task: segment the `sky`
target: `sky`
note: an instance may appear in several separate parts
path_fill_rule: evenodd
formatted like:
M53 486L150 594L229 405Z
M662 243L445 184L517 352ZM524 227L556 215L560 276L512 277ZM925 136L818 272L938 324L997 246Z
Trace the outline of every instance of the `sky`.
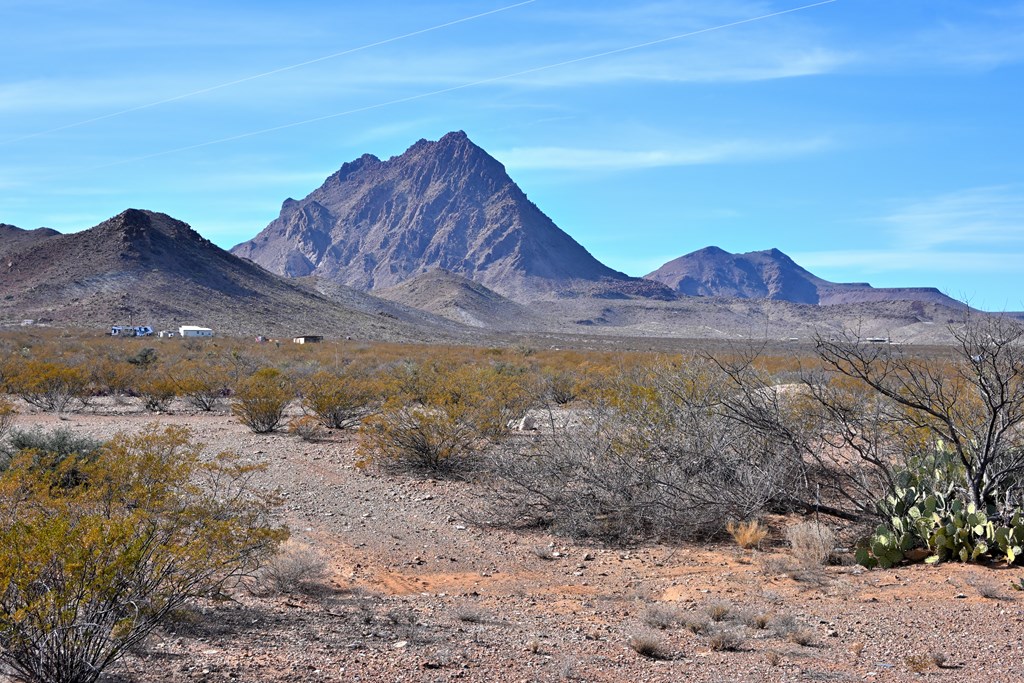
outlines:
M417 142L459 129L501 162L532 201L595 256L612 267L638 277L679 256L712 244L736 253L777 247L820 278L884 286L932 286L985 310L1024 310L1024 1L924 0L719 0L711 1L501 0L413 2L265 1L0 0L0 223L72 232L93 226L129 207L166 212L226 249L252 237L276 217L285 197L303 198L344 163L368 152L386 160Z

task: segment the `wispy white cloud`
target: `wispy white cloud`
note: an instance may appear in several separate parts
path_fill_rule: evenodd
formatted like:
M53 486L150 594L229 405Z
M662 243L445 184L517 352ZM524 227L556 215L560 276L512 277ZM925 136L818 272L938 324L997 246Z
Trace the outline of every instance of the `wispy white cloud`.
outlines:
M825 251L794 251L789 254L796 262L814 272L818 268L852 269L869 274L900 272L914 272L933 273L937 271L955 273L1016 273L1020 271L1021 254L1001 252L903 250L896 248L829 250Z
M805 140L779 141L747 140L731 140L658 149L635 150L557 147L519 147L495 151L493 155L509 168L519 170L580 170L605 171L757 161L792 157L819 152L830 145L828 138L814 138Z
M909 202L883 218L901 245L916 249L940 248L950 245L962 247L1002 245L1016 245L1024 247L1024 186L994 186L967 189Z

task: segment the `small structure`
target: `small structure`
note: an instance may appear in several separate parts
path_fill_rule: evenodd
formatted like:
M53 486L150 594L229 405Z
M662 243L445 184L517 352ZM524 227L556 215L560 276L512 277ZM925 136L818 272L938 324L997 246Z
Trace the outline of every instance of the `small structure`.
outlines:
M209 328L191 325L184 325L179 327L178 333L182 337L189 338L204 337L208 338L213 336L213 330Z
M165 330L158 332L158 338L172 338L178 336L178 332L174 330Z
M294 337L292 341L296 344L300 344L321 343L323 340L323 336L317 335L306 335L302 336Z
M111 336L130 337L137 337L152 336L154 333L153 327L147 325L133 326L128 326L116 325L111 327Z

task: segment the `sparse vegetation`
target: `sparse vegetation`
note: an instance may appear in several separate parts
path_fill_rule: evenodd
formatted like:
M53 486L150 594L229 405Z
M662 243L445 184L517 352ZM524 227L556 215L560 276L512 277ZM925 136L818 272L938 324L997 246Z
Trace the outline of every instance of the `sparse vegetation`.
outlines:
M80 367L44 360L29 358L12 365L4 372L8 390L29 404L48 412L63 413L78 409L86 403L88 398L89 373Z
M684 616L678 608L672 605L656 604L647 606L640 617L645 625L660 630L666 630L675 627L684 621Z
M17 454L0 477L0 634L0 660L18 678L39 683L91 683L165 618L192 597L204 596L259 562L286 534L268 523L269 502L245 484L250 468L226 453L208 464L200 461L200 447L190 442L187 431L170 427L133 436L121 435L102 445L93 459L72 458L41 468L32 450ZM67 477L70 466L78 472L72 480Z
M629 647L642 656L652 659L669 659L669 653L662 638L657 632L651 631L639 631L630 635L627 640Z
M241 381L237 387L232 402L232 413L239 417L240 421L256 433L265 433L274 431L282 423L285 411L294 394L291 384L283 373L275 368L266 367L257 371L251 376Z
M328 562L322 553L307 545L293 540L288 540L281 545L276 553L268 558L259 568L255 574L255 585L257 593L268 595L318 591L328 575Z
M716 651L737 651L742 649L746 642L745 636L738 629L721 629L714 632L709 636L708 644L711 650Z
M787 528L786 533L787 540L790 544L793 556L805 567L813 567L828 564L833 556L836 545L835 535L831 528L819 522L810 521L798 523Z
M769 534L769 530L757 520L742 522L729 522L726 526L726 530L736 543L743 549L750 549L759 547L760 545Z

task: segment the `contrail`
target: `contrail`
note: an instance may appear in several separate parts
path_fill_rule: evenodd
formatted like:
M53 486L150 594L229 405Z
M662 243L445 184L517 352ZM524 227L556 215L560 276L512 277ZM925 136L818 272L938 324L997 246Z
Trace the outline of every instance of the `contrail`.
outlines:
M418 30L294 64L200 89L147 103L53 128L1 141L0 144L7 144L38 137L143 110L207 93L332 59L388 44L506 11L536 2L538 0L525 0L514 4Z
M543 71L623 53L758 21L838 2L840 0L823 0L818 2L676 35L537 67L400 98L312 118L248 132L204 142L113 162L88 169L94 170L136 162L261 135L300 126L436 96L483 85L537 73Z

